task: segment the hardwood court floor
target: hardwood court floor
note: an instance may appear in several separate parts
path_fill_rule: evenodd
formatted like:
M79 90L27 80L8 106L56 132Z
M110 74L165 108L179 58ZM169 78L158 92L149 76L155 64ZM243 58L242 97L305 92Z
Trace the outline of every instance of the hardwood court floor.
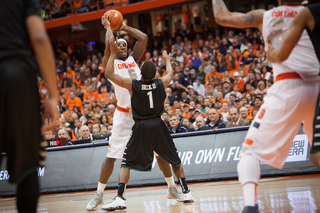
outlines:
M190 188L193 192L196 202L187 204L166 199L166 186L155 186L149 187L127 188L125 196L127 199L127 209L124 211L115 211L119 213L201 213L228 212L233 213L241 211L243 207L243 199L240 184L236 180L231 181L224 181L206 182L190 184ZM290 176L261 179L258 189L258 200L260 212L285 213L283 212L302 213L313 213L320 212L320 174L312 175ZM85 192L43 195L42 194L38 207L38 213L77 213L86 212L85 208L87 204L93 196L94 192ZM2 198L0 201L0 213L10 213L17 212L15 209L15 198ZM104 196L104 204L108 203L113 199L116 194L116 189L106 190ZM97 210L91 213L102 213L101 206Z

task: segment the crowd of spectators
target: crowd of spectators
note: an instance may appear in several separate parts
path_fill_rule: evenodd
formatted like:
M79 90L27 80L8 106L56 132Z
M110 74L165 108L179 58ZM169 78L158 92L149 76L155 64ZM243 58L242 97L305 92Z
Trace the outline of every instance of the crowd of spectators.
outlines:
M101 9L105 8L122 3L123 4L129 3L128 4L139 2L144 0L41 0L41 10L42 18L46 21L52 19L60 18L65 17L71 14L71 13L76 14L80 14L98 10L98 8Z
M183 37L180 33L174 38L149 38L149 43L146 51L138 65L148 60L153 62L156 67L156 79L166 74L165 64L161 57L161 52L166 49L172 56L172 65L174 72L174 78L171 85L165 89L167 97L164 104L164 112L162 117L170 132L174 133L205 130L225 128L249 125L262 104L268 88L273 85L273 76L271 64L266 60L263 41L259 32L248 29L235 34L233 30L223 31L221 38L219 29L215 31L215 36L211 33L201 34L195 34L193 40L191 34ZM112 120L117 101L114 88L105 76L102 64L102 51L96 51L92 54L88 53L87 57L77 59L76 55L61 54L61 48L57 54L57 84L61 94L59 108L61 115L60 121L57 126L55 137L59 137L59 131L62 127L69 133L68 137L72 140L92 137L93 134L109 133L112 129ZM39 89L45 105L47 94L46 85L39 76ZM128 47L128 53L132 52L132 47Z

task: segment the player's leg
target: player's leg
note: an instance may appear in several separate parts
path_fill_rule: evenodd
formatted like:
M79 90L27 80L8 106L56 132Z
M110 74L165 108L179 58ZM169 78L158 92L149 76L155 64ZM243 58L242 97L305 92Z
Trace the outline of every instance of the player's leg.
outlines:
M10 177L9 182L13 183L17 183L17 205L19 212L25 212L36 213L37 205L39 194L39 184L36 169L43 161L43 155L40 160L39 153L41 149L41 144L42 138L40 129L42 124L40 114L40 103L37 83L36 68L22 60L16 59L9 59L1 63L0 84L1 103L0 112L2 134L0 139L5 143L5 149L7 156L7 167ZM23 110L20 109L23 105Z
M304 120L304 131L308 136L309 142L312 142L312 147L310 151L310 155L309 157L312 162L320 169L320 98L319 94L317 100L314 106L316 107L312 107L312 103L309 104L310 109L306 110L306 116Z
M246 154L240 158L240 160L237 166L238 177L241 184L244 198L245 208L242 212L250 211L254 212L258 212L257 201L257 188L260 177L260 162L257 158L250 154Z
M116 159L106 157L102 164L99 182L98 181L97 189L94 196L90 201L86 207L87 211L94 211L97 209L98 205L103 204L103 193L109 179L113 172L114 166Z
M128 183L130 175L130 169L128 168L122 167L120 171L118 185L118 190L117 195L110 204L104 205L102 208L103 210L110 211L126 209L126 200L124 197L124 195L127 183Z
M109 179L113 172L114 164L117 159L121 159L127 142L129 139L131 133L131 129L133 124L132 116L130 114L122 112L116 110L114 114L113 121L113 127L112 134L109 141L109 146L107 156L104 160L102 164L99 182L98 183L97 190L94 196L91 200L86 207L87 211L95 211L99 205L103 203L103 193Z
M305 88L302 80L291 80L287 82L277 82L268 90L268 94L265 98L265 103L264 103L254 119L248 132L239 154L240 158L237 168L239 180L242 186L245 204L244 212L258 212L257 203L257 187L260 176L260 160L276 168L281 169L283 166L290 150L293 140L299 129L304 116L305 105L300 103L308 103L306 95L304 93L308 94L309 90ZM286 95L286 91L291 91L292 93Z
M24 213L37 212L37 206L40 188L39 187L39 182L37 174L37 171L35 170L25 178L22 182L17 185L17 208L19 213Z
M159 168L162 172L166 181L168 186L168 190L166 196L169 199L175 199L178 201L182 201L182 193L178 191L177 187L174 181L174 179L172 175L170 164L156 153L157 152L154 152L155 156L156 156Z
M190 202L194 201L194 199L188 187L185 176L183 168L181 164L181 161L177 153L177 150L171 137L171 136L167 130L167 128L163 122L161 119L157 125L158 127L158 131L162 134L157 137L158 142L155 145L155 152L159 154L162 158L171 164L174 172L180 183L183 195L182 200L182 201L186 202Z

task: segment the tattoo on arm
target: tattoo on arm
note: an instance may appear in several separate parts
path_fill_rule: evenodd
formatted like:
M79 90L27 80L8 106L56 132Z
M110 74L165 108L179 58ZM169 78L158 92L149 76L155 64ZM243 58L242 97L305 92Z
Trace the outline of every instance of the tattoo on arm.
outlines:
M258 10L252 11L246 14L242 13L238 13L234 12L235 13L230 13L225 4L222 0L213 0L214 15L218 24L225 26L233 27L238 28L243 28L256 27L260 28L261 27L263 18L264 10Z

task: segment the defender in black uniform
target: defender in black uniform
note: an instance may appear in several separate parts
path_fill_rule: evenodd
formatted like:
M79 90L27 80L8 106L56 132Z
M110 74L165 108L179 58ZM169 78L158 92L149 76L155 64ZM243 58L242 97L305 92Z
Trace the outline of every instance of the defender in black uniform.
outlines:
M122 78L121 76L114 74L114 61L116 54L119 50L118 46L113 36L110 41L111 55L108 62L106 76L116 84L127 89L131 95L131 100L133 116L135 123L132 129L132 134L125 150L121 167L118 189L118 194L112 203L103 207L102 210L108 210L125 209L126 205L123 197L125 186L129 180L130 169L142 171L151 171L151 166L153 159L153 151L170 163L175 174L180 181L184 197L183 202L192 202L194 199L187 185L182 165L175 146L168 130L164 123L160 117L165 108L163 106L166 96L164 88L168 86L173 77L170 57L165 51L162 56L166 61L167 73L162 79L153 79L156 73L156 69L152 62L147 61L142 65L141 70L142 77L140 81L129 78Z
M36 65L32 59L31 51L29 49L29 37L32 44L39 67L46 82L50 97L45 110L47 114L53 116L52 125L43 127L43 131L54 130L55 124L59 117L56 106L58 105L58 93L55 80L55 63L52 48L40 15L40 4L39 0L1 0L0 13L0 153L6 152L7 165L7 169L10 176L9 182L17 184L17 207L19 212L26 212L31 213L36 212L38 196L39 196L39 186L36 168L44 164L44 160L45 152L40 151L44 149L40 142L43 141L41 134L41 129L40 102L37 83L37 77L38 71Z
M314 47L318 59L318 63L320 63L320 3L309 5L300 12L295 18L283 42L278 48L274 49L269 42L269 50L267 53L267 58L272 62L277 62L279 63L286 60L289 56L291 52L299 40L304 29L306 29ZM320 125L320 95L319 95L316 107L314 121L313 123L314 127L313 132L314 132L313 139L313 144L310 153L310 159L320 170L320 129L315 127ZM318 2L320 0L314 0ZM320 76L320 69L319 74Z

